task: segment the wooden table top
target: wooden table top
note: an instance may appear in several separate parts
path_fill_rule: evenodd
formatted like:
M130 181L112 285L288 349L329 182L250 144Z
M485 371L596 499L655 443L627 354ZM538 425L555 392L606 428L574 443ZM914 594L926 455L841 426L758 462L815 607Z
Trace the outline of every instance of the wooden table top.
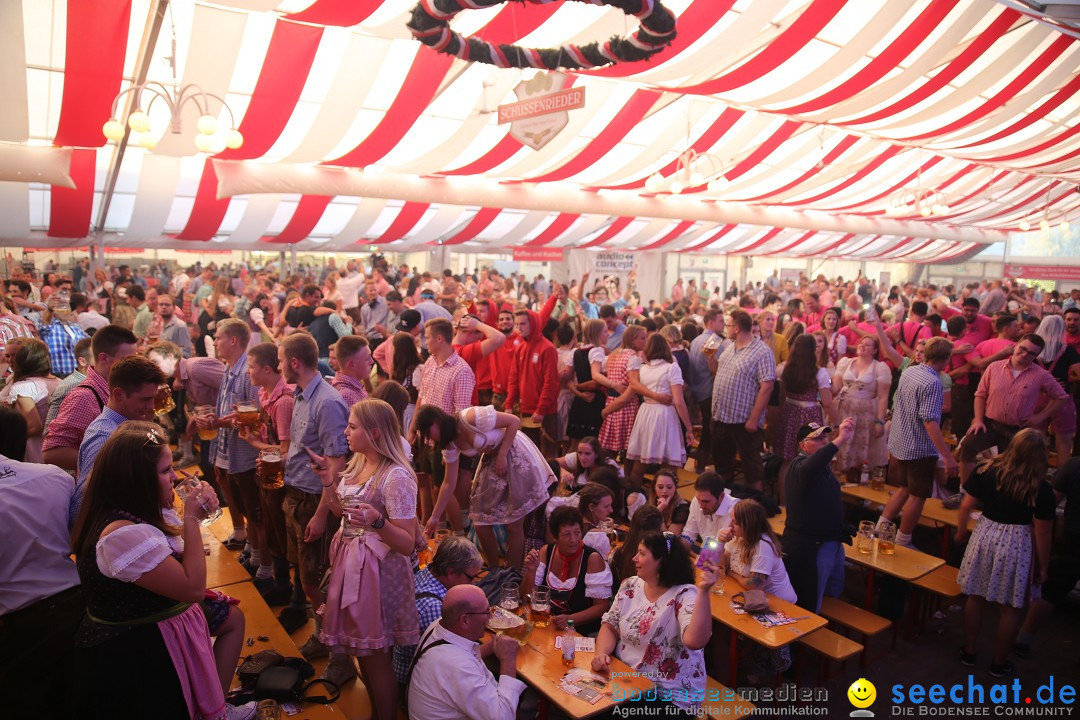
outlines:
M613 656L611 664L612 678L605 690L607 694L593 705L560 689L559 682L569 669L562 664L561 651L555 648L555 638L558 634L553 625L543 628L535 628L527 644L520 649L517 658L517 670L521 679L540 692L570 718L586 718L609 711L617 704L610 697L615 684L624 694L635 690L643 692L653 688L653 683ZM577 651L574 667L591 671L591 663L594 653Z
M945 564L943 559L902 546L895 544L895 553L891 555L879 553L879 542L875 540L872 554L862 554L853 545L843 544L846 559L852 562L907 581L917 580Z
M252 638L262 636L269 637L268 641L255 641L253 646L244 646L241 651L241 662L243 657L267 649L272 649L287 657L299 657L300 653L290 636L285 632L272 611L265 603L252 583L239 583L230 586L222 591L241 601L239 607L243 611L245 619L245 636ZM302 703L301 712L297 717L315 720L347 718L346 713L335 704L323 705L312 703ZM323 694L319 685L311 691L313 695ZM238 686L239 681L234 679L234 687Z
M926 498L921 517L957 529L959 525L959 510L946 508L940 498ZM899 488L888 486L882 490L873 490L869 486L857 485L841 486L841 493L848 497L872 502L878 505L884 506Z
M748 614L736 614L731 605L731 597L745 588L737 577L729 575L724 579L725 593L721 595L710 593L710 605L712 618L742 635L765 647L772 649L783 647L827 625L827 619L789 602L772 595L768 595L769 606L771 610L782 611L790 617L799 619L794 623L773 627L766 627Z
M204 546L209 545L210 551L206 558L207 573L206 582L208 588L217 588L251 580L251 577L238 561L235 554L227 549L210 531L203 528L203 540Z

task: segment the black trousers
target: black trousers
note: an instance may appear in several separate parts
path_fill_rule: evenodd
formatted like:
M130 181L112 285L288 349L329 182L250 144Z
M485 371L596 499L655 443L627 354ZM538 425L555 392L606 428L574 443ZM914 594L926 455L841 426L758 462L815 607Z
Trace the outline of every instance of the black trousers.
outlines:
M714 420L712 424L712 452L716 471L729 483L734 476L735 456L737 451L740 457L746 484L761 490L764 480L764 470L761 459L761 452L763 444L763 431L747 432L744 423L722 423Z

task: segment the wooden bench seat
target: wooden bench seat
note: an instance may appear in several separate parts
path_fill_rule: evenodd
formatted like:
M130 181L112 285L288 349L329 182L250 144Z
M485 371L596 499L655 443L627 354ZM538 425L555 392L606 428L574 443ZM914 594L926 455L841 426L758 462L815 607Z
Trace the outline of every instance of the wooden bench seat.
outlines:
M923 577L913 581L913 585L921 589L948 599L956 598L963 594L961 589L957 582L958 568L948 565L944 565Z
M822 601L820 614L838 624L861 633L866 636L872 637L890 628L892 623L887 619L834 597L825 596Z
M913 597L908 617L908 634L922 631L930 618L941 606L943 601L954 601L962 596L963 592L957 581L958 568L944 564L932 572L912 582L913 587L917 591Z
M821 659L818 675L818 684L824 684L828 678L829 661L843 662L858 654L863 652L865 646L827 628L822 628L802 637L797 642L802 648L810 650L820 655ZM802 668L804 660L803 653L801 650L796 667L796 683L801 682Z
M723 711L717 711L712 714L737 720L750 715L757 706L745 700L735 692L713 678L707 677L706 701L702 706L709 709L723 707ZM734 695L734 699L726 699L729 693ZM710 700L709 698L719 696L720 700Z

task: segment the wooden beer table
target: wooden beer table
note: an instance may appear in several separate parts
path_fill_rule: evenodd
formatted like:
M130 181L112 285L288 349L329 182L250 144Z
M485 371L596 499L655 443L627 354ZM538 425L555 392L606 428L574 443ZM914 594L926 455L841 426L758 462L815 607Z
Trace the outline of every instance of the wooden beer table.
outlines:
M526 645L520 648L517 657L517 670L521 679L541 693L544 702L551 702L570 718L586 718L609 711L618 703L612 699L612 687L616 685L624 695L634 691L645 692L653 688L653 683L613 656L611 662L612 679L604 690L604 695L593 705L560 689L559 684L561 679L570 668L562 664L561 651L555 648L555 638L559 633L552 624L546 627L534 629ZM595 653L577 651L574 667L591 671L591 662Z
M879 552L879 542L875 539L872 553L863 554L853 545L844 544L845 555L847 560L867 568L865 608L870 609L872 601L875 573L879 571L909 582L921 578L945 564L943 559L899 545L894 545L895 553L890 555Z
M953 529L957 529L959 525L959 510L945 507L941 498L927 498L924 503L921 518L935 522L942 527L942 557L947 557ZM863 485L849 485L841 487L841 493L846 497L859 500L865 500L883 507L887 504L892 496L899 488L888 486L882 490L875 490ZM973 526L969 520L969 529Z
M773 627L766 627L750 614L736 614L731 605L731 596L745 589L737 577L729 575L723 578L725 592L721 595L709 592L712 619L730 628L729 667L728 687L737 687L737 636L741 634L756 643L770 649L781 648L827 625L827 619L771 594L767 596L771 611L781 611L791 618L798 618L794 623Z
M202 528L202 534L204 546L208 545L210 549L209 553L206 557L206 565L207 569L206 584L208 588L217 589L243 582L250 581L251 577L244 567L239 563L234 553L230 551L206 528ZM221 590L227 594L229 594L229 590Z

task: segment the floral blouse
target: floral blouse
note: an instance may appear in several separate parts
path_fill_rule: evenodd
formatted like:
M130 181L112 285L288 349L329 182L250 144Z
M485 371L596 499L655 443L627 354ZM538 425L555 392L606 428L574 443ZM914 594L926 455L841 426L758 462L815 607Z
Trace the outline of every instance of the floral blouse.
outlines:
M692 585L680 585L670 588L654 604L646 598L644 582L636 575L623 581L608 612L604 614L602 621L614 629L618 637L615 654L622 661L655 683L659 690L667 690L660 697L681 708L694 710L701 705L707 682L703 650L689 650L683 645L682 636L691 621L698 590Z

